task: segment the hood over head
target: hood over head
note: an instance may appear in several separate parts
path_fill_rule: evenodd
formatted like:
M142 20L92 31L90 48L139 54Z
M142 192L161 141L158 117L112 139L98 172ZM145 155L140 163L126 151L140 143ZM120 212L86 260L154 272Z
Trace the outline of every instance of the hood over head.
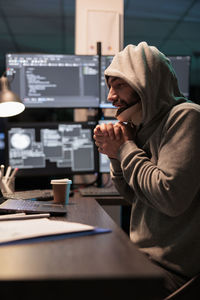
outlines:
M186 100L179 90L177 79L173 68L168 58L154 46L149 46L146 42L142 42L137 45L128 45L122 51L115 55L111 63L104 73L107 82L109 76L119 77L124 80L137 92L141 99L142 109L142 124L144 125L164 114L173 106L177 104L177 100L181 100L180 102L186 101Z

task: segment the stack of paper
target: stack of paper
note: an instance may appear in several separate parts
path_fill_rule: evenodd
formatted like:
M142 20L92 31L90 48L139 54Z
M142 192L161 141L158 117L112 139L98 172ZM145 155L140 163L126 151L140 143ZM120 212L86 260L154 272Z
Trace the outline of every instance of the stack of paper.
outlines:
M85 232L89 232L95 230L95 227L84 224L71 222L52 220L45 218L40 218L38 219L15 220L3 221L0 222L0 244L24 239L28 239L45 236L50 236L54 235L74 233Z

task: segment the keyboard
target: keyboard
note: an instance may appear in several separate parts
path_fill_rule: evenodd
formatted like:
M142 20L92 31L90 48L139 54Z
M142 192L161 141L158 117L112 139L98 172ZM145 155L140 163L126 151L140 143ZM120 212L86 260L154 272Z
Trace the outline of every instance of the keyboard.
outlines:
M113 196L120 196L119 192L117 190L114 186L108 187L100 187L90 186L90 187L79 189L81 196L90 197Z
M53 192L51 189L47 189L41 190L43 189L34 189L36 190L18 191L11 193L3 193L4 198L11 199L24 199L22 200L30 199L34 199L32 198L39 200L52 200L53 198Z
M9 200L5 200L1 205L0 203L0 213L12 213L16 212L35 213L49 213L52 215L58 215L62 214L62 215L67 213L67 210L66 205L62 205L60 204L54 203L51 201L35 201L31 200L13 199L7 199Z

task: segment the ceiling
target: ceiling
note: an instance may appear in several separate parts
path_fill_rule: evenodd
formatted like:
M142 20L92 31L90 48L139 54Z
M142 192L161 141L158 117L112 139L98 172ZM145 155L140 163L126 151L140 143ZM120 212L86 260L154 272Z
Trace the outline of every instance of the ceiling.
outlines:
M146 41L150 44L156 46L167 55L190 55L192 58L191 73L191 85L194 97L200 96L196 91L200 91L200 0L124 0L124 46L130 43L136 44L142 41ZM0 71L3 72L5 68L5 54L9 52L32 52L66 54L74 54L75 32L75 0L0 0Z

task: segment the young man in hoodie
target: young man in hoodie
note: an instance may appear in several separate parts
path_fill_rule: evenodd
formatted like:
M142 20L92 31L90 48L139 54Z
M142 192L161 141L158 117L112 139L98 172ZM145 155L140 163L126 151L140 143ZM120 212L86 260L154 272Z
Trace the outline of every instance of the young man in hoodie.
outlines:
M108 100L117 108L116 117L120 121L116 124L98 124L94 131L94 138L100 152L107 155L110 159L111 167L111 177L120 194L132 203L132 208L130 224L130 238L149 258L164 270L166 277L166 289L168 294L178 288L188 280L200 272L200 236L199 232L200 224L200 106L186 100L179 90L175 73L168 58L155 47L149 46L146 42L142 42L136 46L129 45L115 56L111 64L105 71L105 76L109 89Z

